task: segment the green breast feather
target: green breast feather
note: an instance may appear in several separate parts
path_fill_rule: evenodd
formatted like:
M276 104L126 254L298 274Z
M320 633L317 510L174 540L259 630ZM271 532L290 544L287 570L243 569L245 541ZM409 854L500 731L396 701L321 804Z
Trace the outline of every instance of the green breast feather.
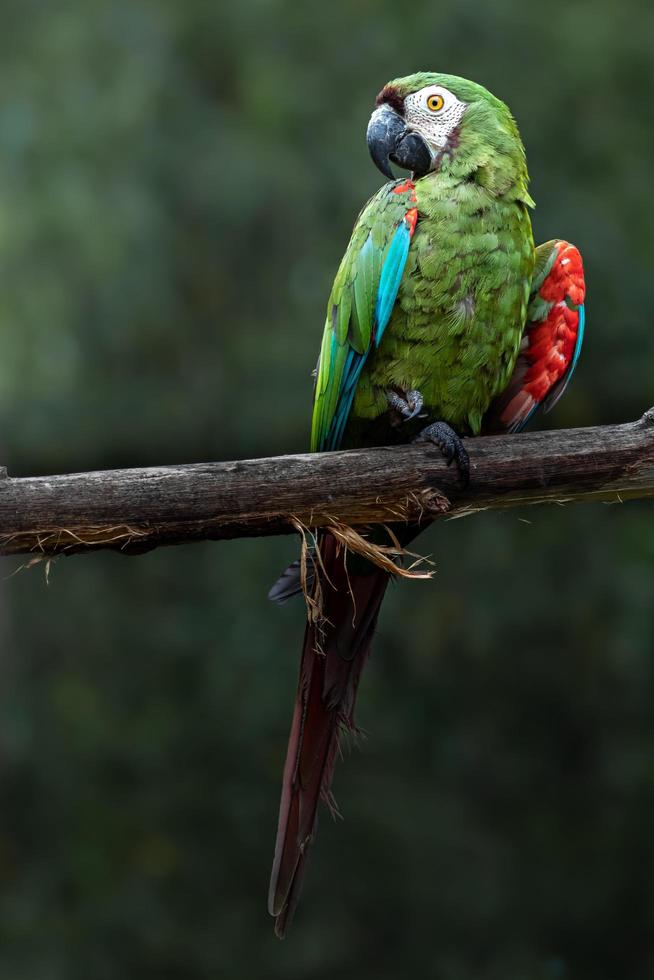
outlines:
M371 355L362 373L352 408L351 419L373 419L387 409L386 392L389 388L421 391L429 418L444 420L461 432L479 433L482 417L493 397L506 386L517 357L527 309L535 253L527 207L521 202L493 198L484 189L469 183L457 183L435 174L416 182L419 218L393 313L379 348Z

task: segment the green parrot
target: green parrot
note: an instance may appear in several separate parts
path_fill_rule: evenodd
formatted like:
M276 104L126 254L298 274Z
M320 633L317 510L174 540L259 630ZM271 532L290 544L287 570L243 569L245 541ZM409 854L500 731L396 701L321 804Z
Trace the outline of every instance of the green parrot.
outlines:
M373 161L389 180L367 203L358 218L330 294L315 383L311 439L313 452L416 440L433 442L459 469L462 481L469 480L469 462L462 438L484 432L519 431L540 407L550 408L562 394L577 363L584 331L584 282L581 258L575 247L559 239L534 249L525 151L516 124L507 106L479 84L451 75L423 72L389 82L380 92L366 132ZM325 530L318 535L313 588L320 589L321 616L306 626L299 682L285 767L269 903L279 937L283 936L296 909L321 797L335 811L331 785L340 729L354 729L354 700L389 577L387 572L346 554L335 538ZM299 570L297 561L271 590L270 597L280 602L298 591ZM417 527L395 528L403 544L417 534ZM408 179L394 179L389 160L412 174Z

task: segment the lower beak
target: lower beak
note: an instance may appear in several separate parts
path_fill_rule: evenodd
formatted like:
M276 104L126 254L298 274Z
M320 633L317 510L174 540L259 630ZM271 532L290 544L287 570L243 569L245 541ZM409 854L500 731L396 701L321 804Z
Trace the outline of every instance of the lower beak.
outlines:
M370 119L367 130L367 144L374 163L385 176L392 180L394 176L390 164L391 160L403 169L411 170L418 176L423 176L431 170L432 156L430 148L421 136L414 131L408 129L402 117L388 104L383 104L374 111Z

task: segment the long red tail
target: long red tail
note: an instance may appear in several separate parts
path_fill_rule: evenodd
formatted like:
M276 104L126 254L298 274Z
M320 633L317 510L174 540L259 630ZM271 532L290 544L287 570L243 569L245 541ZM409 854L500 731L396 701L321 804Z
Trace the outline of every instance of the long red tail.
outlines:
M276 845L269 894L269 911L276 918L275 931L282 939L291 921L299 899L309 846L314 838L319 797L332 807L331 785L340 728L352 729L355 697L361 672L368 654L379 610L389 579L388 574L369 564L360 571L346 568L344 553L332 535L322 534L319 544L324 574L319 572L322 591L322 615L320 624L309 623L306 628L298 687L284 771Z

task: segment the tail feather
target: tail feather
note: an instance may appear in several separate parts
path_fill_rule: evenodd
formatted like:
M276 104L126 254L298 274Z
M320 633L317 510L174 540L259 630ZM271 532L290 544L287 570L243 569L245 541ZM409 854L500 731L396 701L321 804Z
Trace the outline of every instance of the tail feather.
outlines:
M282 574L269 590L268 599L279 605L285 604L289 599L303 594L304 588L302 581L301 562L297 558L286 568ZM311 566L307 571L306 587L311 590L315 581Z
M269 912L276 917L275 931L282 938L290 923L299 898L309 848L315 833L318 803L321 797L334 810L335 806L331 793L332 776L339 745L339 730L354 728L354 704L360 675L368 654L379 610L389 578L387 573L368 565L356 571L347 568L344 554L330 534L323 534L319 543L325 575L320 575L323 614L319 623L308 623L306 628L299 681L284 771L276 845L269 894Z

